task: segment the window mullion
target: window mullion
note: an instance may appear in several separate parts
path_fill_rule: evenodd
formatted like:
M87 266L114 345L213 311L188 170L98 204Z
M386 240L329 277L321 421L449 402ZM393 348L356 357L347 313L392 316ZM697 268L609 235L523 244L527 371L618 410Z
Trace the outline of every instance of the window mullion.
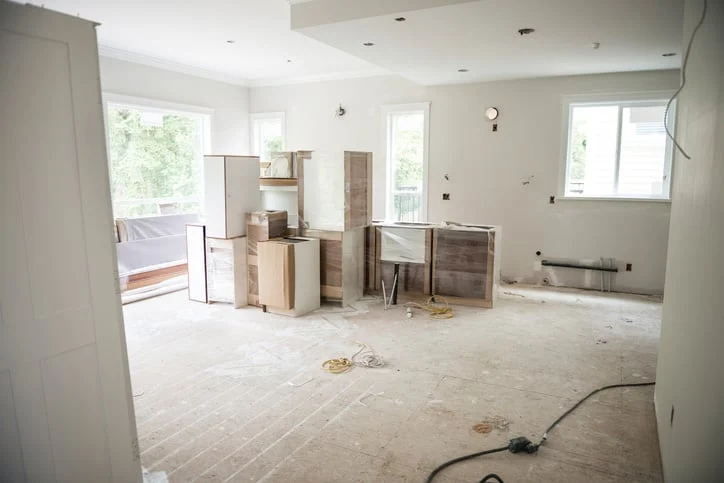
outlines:
M614 179L614 192L617 196L619 193L620 162L621 152L622 124L622 118L623 106L619 104L618 107L618 120L616 142L615 170Z

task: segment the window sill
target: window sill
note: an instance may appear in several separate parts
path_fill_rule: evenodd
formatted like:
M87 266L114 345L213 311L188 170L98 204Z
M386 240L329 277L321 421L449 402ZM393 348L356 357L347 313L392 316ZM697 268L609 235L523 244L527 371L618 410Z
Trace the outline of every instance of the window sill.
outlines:
M555 201L590 201L633 202L665 203L670 204L672 200L669 198L641 198L619 197L597 197L575 196L557 196Z

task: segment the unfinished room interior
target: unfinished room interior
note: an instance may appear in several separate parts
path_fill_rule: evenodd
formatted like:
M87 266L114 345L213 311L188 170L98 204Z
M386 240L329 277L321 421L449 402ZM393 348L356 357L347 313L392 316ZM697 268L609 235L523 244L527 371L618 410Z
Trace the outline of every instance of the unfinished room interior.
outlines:
M724 295L724 0L37 0L0 2L0 482L257 482L724 482Z

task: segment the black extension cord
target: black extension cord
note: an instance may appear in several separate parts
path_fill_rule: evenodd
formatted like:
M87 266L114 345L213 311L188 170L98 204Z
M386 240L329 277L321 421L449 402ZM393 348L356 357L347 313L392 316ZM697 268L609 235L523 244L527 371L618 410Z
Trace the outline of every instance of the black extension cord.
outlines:
M560 416L547 428L538 444L536 444L524 437L518 437L510 440L507 446L479 452L459 457L448 461L435 468L426 479L426 483L431 483L435 476L444 469L457 463L481 456L505 451L507 450L513 453L524 452L528 454L532 454L537 452L540 446L544 444L547 439L549 432L556 426L567 416L593 395L604 390L615 388L650 386L655 385L655 381L646 383L640 383L618 384L603 386L593 391L588 394ZM503 483L501 477L494 473L485 476L479 483L488 483L492 481Z

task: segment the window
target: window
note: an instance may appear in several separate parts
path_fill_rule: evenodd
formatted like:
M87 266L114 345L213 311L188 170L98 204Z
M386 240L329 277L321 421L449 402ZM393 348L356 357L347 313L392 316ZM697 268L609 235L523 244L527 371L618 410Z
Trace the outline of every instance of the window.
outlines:
M396 221L426 221L427 192L427 166L429 138L429 103L387 106L383 109L386 137L387 188L386 205L386 219Z
M672 148L663 125L667 99L654 100L641 100L622 102L570 103L568 113L567 150L564 197L597 198L656 199L669 199ZM673 121L675 112L669 112L669 118Z
M251 133L252 155L259 156L262 163L270 162L271 157L271 153L285 151L285 127L284 112L279 113L263 113L251 115Z
M106 120L112 201L114 217L134 217L163 214L201 212L203 199L203 173L202 166L205 147L209 147L209 114L171 110L149 105L119 101L106 100Z

